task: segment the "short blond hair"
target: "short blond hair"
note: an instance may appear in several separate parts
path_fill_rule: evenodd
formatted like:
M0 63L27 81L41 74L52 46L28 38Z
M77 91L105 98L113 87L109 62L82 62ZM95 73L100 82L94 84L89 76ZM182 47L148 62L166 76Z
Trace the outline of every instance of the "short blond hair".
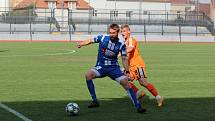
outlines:
M121 29L127 28L130 32L130 28L128 24L125 24L121 26Z

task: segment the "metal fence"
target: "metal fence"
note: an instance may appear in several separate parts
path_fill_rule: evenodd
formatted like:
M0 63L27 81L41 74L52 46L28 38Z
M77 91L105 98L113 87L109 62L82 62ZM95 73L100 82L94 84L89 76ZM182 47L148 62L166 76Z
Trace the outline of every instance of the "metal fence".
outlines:
M84 31L89 32L95 32L96 30L93 30L91 26L98 25L107 25L107 26L112 23L125 24L129 24L135 26L135 25L140 27L143 28L141 31L137 31L133 30L135 32L141 32L147 34L152 34L156 33L161 34L169 33L168 30L166 32L164 28L168 29L168 25L171 28L176 27L174 28L180 30L180 27L194 27L192 28L196 31L187 32L181 31L182 32L177 31L175 34L179 33L186 34L196 34L194 35L203 34L209 34L209 33L213 34L214 25L211 19L201 12L190 12L168 11L144 11L141 13L137 10L117 10L111 11L113 10L96 10L92 9L92 10L82 12L84 11L70 10L69 13L69 17L70 15L69 21L70 23L74 23L77 25L82 25L89 26L87 30ZM157 26L157 27L155 27L155 31L146 29L154 26ZM201 31L202 27L206 27L207 30L203 31ZM160 28L160 32L156 31L158 27L161 27ZM107 29L103 29L103 31L105 30ZM74 17L77 16L79 17Z
M72 10L66 9L62 10L56 9L28 9L26 10L0 11L0 33L9 34L23 33L36 34L44 33L49 34L56 32L72 35L78 32L89 34L103 33L107 33L108 25L112 23L123 24L128 24L131 26L133 33L138 34L145 34L143 35L152 34L158 34L163 35L167 34L190 35L201 35L210 34L214 35L214 24L210 18L201 12L194 12L164 11L149 11L129 10L97 10L93 9L87 10Z

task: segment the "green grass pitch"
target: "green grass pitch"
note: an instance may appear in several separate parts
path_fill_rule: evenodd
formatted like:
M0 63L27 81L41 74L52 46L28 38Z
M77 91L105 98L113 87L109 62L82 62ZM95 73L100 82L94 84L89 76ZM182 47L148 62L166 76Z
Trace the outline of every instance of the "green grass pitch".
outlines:
M159 92L165 99L165 106L161 108L157 107L154 97L145 89L143 88L149 97L144 98L141 102L147 110L147 114L138 114L132 104L123 88L115 82L108 78L98 79L94 80L98 98L100 99L101 107L94 109L88 109L87 106L91 99L88 92L84 77L85 72L95 65L97 52L97 45L92 45L79 49L75 48L75 43L34 42L36 43L26 42L17 43L9 42L4 42L0 44L0 101L4 104L34 121L211 121L215 119L215 44L168 43L139 43L140 51L144 58L147 66L147 72L148 80L156 86ZM70 102L74 102L78 103L81 109L79 116L73 117L66 116L65 109L65 105ZM0 121L21 121L21 119L10 113L2 108L0 108Z

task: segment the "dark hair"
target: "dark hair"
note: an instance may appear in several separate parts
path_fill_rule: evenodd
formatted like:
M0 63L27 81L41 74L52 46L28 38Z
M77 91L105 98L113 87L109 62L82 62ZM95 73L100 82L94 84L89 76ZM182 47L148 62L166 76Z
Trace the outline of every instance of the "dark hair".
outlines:
M120 30L120 28L118 24L111 24L109 27L109 29L112 29L117 30L118 33Z
M129 30L130 30L130 28L128 24L125 24L121 26L121 29L126 28Z

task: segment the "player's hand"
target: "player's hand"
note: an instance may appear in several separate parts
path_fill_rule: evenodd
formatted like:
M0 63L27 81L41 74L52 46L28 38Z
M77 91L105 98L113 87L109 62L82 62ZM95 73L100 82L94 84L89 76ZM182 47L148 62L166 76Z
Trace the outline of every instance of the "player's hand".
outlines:
M124 69L124 75L125 75L129 78L130 78L130 74L129 71L125 71Z
M130 75L131 74L126 74L126 75L128 79L128 81L132 82L133 80Z
M126 74L126 75L128 79L129 82L131 79L130 74Z
M135 80L133 79L129 76L128 79L128 81L133 82Z

